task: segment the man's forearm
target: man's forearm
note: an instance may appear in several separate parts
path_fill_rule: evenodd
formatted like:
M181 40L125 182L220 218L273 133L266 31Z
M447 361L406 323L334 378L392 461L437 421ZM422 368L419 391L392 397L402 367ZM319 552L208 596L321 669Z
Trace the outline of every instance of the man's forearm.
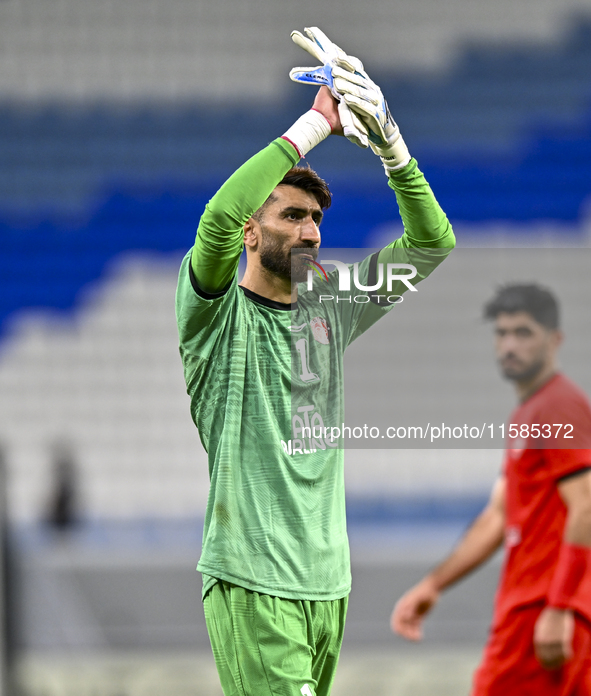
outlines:
M451 226L445 214L439 205L429 185L418 168L416 162L413 158L405 167L390 172L388 182L395 192L404 227L403 235L389 244L379 252L378 262L382 264L410 264L415 268L414 275L406 282L398 282L390 286L386 285L389 294L403 294L408 288L408 282L414 285L429 276L445 259L455 245L455 237Z
M443 590L460 580L488 559L501 545L504 537L503 520L496 510L488 506L473 523L453 552L427 576L434 585L437 591Z
M192 270L200 288L209 293L219 292L228 286L236 272L243 243L243 226L254 212L259 209L289 169L298 163L299 156L294 147L284 139L278 138L239 168L224 184L209 202L200 221L191 259Z
M564 541L567 543L583 546L591 547L591 503L577 507L569 509L564 531Z
M572 476L558 484L559 492L567 507L568 513L563 535L563 539L552 580L547 595L549 606L561 609L575 609L591 620L591 472L585 469L578 475Z
M418 168L416 160L412 159L404 168L391 172L388 181L389 186L395 191L400 212L405 230L403 236L390 245L396 248L408 248L412 247L427 248L443 248L452 249L455 245L455 238L451 225L436 199L422 172Z

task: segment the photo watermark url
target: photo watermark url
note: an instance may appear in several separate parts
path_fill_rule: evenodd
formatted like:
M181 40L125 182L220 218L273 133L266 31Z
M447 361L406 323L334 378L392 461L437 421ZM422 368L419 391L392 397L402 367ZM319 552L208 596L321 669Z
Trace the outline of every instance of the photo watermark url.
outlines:
M504 441L506 437L510 439L544 439L573 438L573 424L497 424L485 422L481 425L452 425L427 423L423 426L390 426L384 430L378 427L365 424L361 426L326 426L304 427L299 434L301 438L311 440L322 440L328 443L335 443L342 439L375 439L426 440L433 442L443 439L452 440L493 440L498 438Z

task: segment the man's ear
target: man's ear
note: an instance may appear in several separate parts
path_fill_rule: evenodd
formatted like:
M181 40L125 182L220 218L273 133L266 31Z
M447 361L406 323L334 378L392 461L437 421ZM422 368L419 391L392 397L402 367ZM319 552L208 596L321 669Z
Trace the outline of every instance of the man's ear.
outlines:
M552 340L555 351L556 350L560 347L563 342L564 338L564 335L560 329L556 329L553 333Z
M257 220L252 217L247 220L244 226L244 242L245 246L254 251L258 245L258 232L260 232L260 226Z

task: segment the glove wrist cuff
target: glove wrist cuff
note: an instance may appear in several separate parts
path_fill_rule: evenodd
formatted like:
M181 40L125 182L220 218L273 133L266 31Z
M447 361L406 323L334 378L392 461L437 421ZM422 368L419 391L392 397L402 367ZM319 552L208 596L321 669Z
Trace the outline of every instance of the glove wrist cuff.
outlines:
M296 149L301 157L305 156L310 150L331 134L332 131L331 126L327 119L318 111L311 109L300 117L283 135L282 137L290 142Z
M387 174L391 171L394 171L402 168L410 162L411 158L408 148L400 133L393 143L382 146L371 146L374 151L381 159Z

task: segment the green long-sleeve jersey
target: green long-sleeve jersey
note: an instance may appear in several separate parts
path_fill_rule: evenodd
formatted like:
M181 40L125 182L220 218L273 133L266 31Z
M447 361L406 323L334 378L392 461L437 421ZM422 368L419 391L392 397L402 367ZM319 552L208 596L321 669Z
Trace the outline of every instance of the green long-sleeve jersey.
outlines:
M180 347L192 416L208 456L211 483L204 524L203 551L197 568L204 574L204 595L217 578L263 593L291 599L330 600L345 596L350 590L350 566L346 526L342 444L330 436L330 428L341 425L344 412L343 379L343 352L349 344L395 305L379 298L380 288L360 302L357 288L341 289L337 270L328 274L328 281L300 285L297 303L285 304L264 298L238 285L237 270L243 243L243 226L299 158L294 148L285 140L277 139L237 170L210 201L200 221L195 245L181 264L176 300ZM414 160L388 179L396 194L405 229L404 235L378 254L366 258L357 267L358 284L373 288L379 278L379 263L411 263L418 269L413 284L429 273L455 244L451 227ZM400 294L407 286L400 282L384 292ZM323 302L321 297L339 297L339 301ZM434 263L430 254L436 248L440 253Z

